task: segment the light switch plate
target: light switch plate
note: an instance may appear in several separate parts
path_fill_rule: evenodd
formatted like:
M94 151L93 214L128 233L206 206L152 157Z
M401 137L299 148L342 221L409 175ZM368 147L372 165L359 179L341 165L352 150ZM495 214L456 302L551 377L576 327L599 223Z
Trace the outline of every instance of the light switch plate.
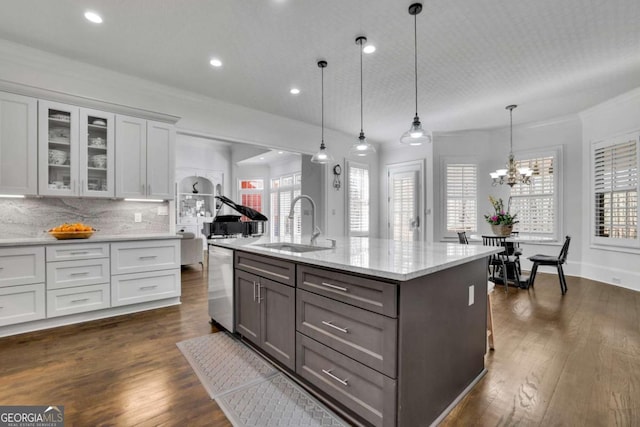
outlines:
M470 285L468 289L468 305L470 306L474 304L474 295L475 287L474 285Z
M135 213L134 216L134 220L137 224L138 223L142 222L142 214L140 213Z

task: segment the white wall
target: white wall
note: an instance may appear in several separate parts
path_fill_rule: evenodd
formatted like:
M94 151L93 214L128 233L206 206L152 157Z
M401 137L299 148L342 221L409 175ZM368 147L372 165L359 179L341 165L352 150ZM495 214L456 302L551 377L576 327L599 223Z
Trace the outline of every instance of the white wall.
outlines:
M590 226L591 204L590 148L592 143L617 135L632 132L640 132L640 87L623 95L596 106L586 111L581 114L583 130L583 145L582 162L585 166L582 172L583 185L581 206L584 213L584 220L582 226L582 233L584 237L582 244L582 275L592 279L621 286L640 291L640 253L627 253L597 248L591 245L590 238L592 231Z
M178 132L176 136L176 169L183 168L189 168L212 171L219 171L223 173L223 194L227 195L231 194L231 164L230 160L231 154L227 143L223 143L204 137L188 135Z

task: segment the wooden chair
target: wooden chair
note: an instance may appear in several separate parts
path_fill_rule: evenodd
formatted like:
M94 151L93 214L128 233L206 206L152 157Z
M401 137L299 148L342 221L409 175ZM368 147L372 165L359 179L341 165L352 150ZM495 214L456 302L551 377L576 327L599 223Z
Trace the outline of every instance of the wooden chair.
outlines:
M571 238L570 236L566 236L565 241L559 255L556 257L542 254L538 254L528 258L533 264L529 281L529 285L533 288L537 270L539 265L548 266L556 266L559 278L562 296L567 292L567 286L562 265L566 262Z
M494 282L488 280L487 285L487 329L488 347L490 350L494 350L494 344L493 319L491 299L490 295L493 291L495 286ZM458 232L459 242L461 244L468 244L468 240L466 236L466 232Z

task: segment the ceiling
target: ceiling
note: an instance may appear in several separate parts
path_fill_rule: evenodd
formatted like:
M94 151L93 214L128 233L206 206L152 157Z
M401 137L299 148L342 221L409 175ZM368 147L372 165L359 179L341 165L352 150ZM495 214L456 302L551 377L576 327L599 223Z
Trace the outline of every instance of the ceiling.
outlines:
M359 76L359 53L354 37L364 33L378 50L364 57L364 131L370 139L379 142L394 142L409 126L414 114L413 61L413 18L406 12L411 0L262 0L258 1L212 0L4 0L0 21L0 37L92 64L245 106L313 124L320 125L320 70L315 63L322 58L329 62L325 72L325 122L328 127L356 136L360 129ZM537 121L572 114L640 86L640 2L636 0L424 0L424 10L418 17L419 114L425 126L440 132L498 127L508 125L507 103L521 105L514 113L514 123ZM103 15L104 23L96 26L83 19L84 10L92 9ZM220 57L224 65L216 70L207 63L212 56ZM298 96L288 94L292 85L302 89Z

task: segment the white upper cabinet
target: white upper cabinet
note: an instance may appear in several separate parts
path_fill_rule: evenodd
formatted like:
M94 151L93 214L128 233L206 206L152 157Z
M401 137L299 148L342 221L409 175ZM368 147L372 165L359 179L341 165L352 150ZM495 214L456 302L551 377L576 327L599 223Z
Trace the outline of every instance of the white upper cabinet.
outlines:
M14 194L33 195L37 194L37 100L29 97L0 92L0 194Z
M114 114L41 100L39 106L39 195L98 197L114 197Z
M116 115L100 111L80 108L80 166L79 175L81 196L102 197L115 197L115 179L114 175L115 163L114 120Z
M173 185L175 149L175 131L173 126L165 123L149 121L132 117L116 115L116 197L128 198L173 199Z

